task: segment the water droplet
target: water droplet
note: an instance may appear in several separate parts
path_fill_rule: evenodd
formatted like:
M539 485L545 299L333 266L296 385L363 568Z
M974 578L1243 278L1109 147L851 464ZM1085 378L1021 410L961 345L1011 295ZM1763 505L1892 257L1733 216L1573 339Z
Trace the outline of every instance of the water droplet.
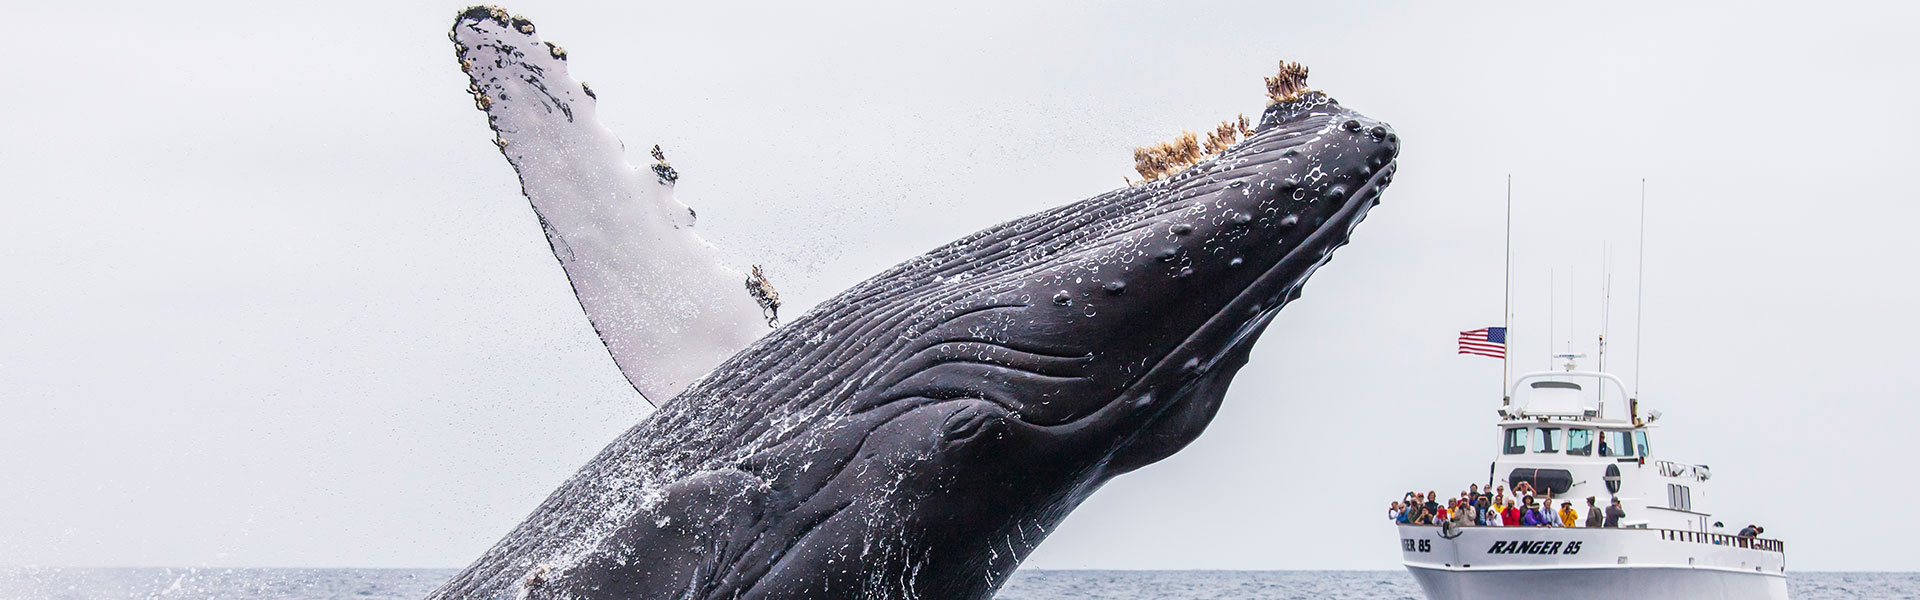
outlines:
M1361 124L1356 120L1350 120L1345 121L1342 125L1342 128L1349 132L1359 131L1361 128Z
M1057 305L1065 306L1072 304L1072 299L1070 293L1063 290L1055 294L1052 301Z
M1240 267L1244 262L1241 257L1233 257L1228 263L1228 267Z
M1232 223L1236 225L1245 225L1251 222L1252 218L1250 214L1236 211L1231 213L1229 218Z
M1168 262L1173 260L1177 257L1179 250L1175 247L1169 247L1160 251L1157 257L1158 260L1162 262Z
M1186 278L1192 275L1195 271L1190 267L1183 267L1172 276L1176 278Z
M1097 310L1092 304L1088 304L1083 311L1083 315L1086 317L1093 317L1097 315Z
M1231 189L1235 189L1243 187L1247 184L1243 181L1237 180L1228 183L1227 187Z
M1116 280L1114 281L1110 281L1103 285L1103 289L1109 294L1114 295L1119 295L1124 293L1127 285L1122 281Z
M1194 229L1192 225L1184 223L1176 224L1171 227L1171 232L1176 235L1187 235L1192 233Z
M1330 187L1323 193L1323 197L1330 199L1334 199L1341 198L1347 195L1348 191L1345 185L1336 185Z
M1190 357L1183 365L1183 370L1190 372L1199 371L1200 361L1198 357Z
M1385 128L1381 126L1375 126L1369 130L1370 137L1376 142L1385 140L1387 134Z
M1299 221L1298 215L1289 214L1281 218L1279 224L1284 227L1291 227L1297 224Z

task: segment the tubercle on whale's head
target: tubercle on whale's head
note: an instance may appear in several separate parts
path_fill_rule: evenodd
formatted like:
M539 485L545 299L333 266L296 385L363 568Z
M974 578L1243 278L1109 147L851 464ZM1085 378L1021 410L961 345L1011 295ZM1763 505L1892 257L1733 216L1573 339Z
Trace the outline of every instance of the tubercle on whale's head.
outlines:
M985 312L969 315L943 327L949 331L998 330L1022 345L1012 358L981 357L1024 365L1028 372L982 374L968 384L1024 422L1045 426L1069 423L1143 393L1141 386L1169 388L1154 394L1171 402L1198 379L1237 367L1227 355L1244 352L1280 306L1298 296L1300 285L1348 235L1390 181L1400 141L1388 125L1345 108L1321 92L1282 87L1282 99L1271 104L1247 136L1218 155L1158 180L1130 187L1054 211L1084 216L1070 226L1084 230L1080 242L1045 260L1012 294L1032 300L1015 315Z

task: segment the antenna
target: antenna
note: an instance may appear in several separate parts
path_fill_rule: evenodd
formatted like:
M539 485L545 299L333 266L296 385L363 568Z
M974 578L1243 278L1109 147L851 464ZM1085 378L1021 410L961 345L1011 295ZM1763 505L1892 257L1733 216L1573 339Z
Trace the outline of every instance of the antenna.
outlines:
M1507 193L1505 247L1505 270L1503 282L1503 330L1508 347L1502 351L1502 381L1500 390L1503 407L1510 403L1507 397L1512 335L1510 324L1511 320L1511 234L1512 212L1512 178L1510 173L1507 178Z
M1557 324L1555 313L1556 288L1555 277L1556 273L1550 267L1549 274L1549 320L1547 330L1549 341L1546 349L1549 354L1549 364L1547 370L1552 370L1553 366L1552 359L1554 355L1552 348L1555 343L1554 335Z
M1607 345L1606 339L1609 328L1610 318L1610 299L1611 277L1610 245L1603 241L1603 278L1601 294L1602 313L1601 318L1601 329L1598 339L1598 370L1605 373L1605 365Z
M1575 292L1577 279L1577 273L1575 265L1569 264L1569 336L1567 340L1566 354L1573 354L1572 344L1577 335L1577 296Z
M1646 181L1644 177L1641 182L1641 197L1639 230L1638 271L1636 287L1637 298L1636 303L1635 364L1635 382L1632 400L1637 403L1643 378L1641 368L1642 327L1644 308L1645 227L1646 205Z
M1598 338L1598 372L1606 373L1607 336L1610 320L1610 299L1611 277L1610 245L1603 241L1603 277L1601 295L1602 314L1601 319L1601 328ZM1604 404L1607 393L1607 386L1601 386L1597 391L1597 399L1600 404Z

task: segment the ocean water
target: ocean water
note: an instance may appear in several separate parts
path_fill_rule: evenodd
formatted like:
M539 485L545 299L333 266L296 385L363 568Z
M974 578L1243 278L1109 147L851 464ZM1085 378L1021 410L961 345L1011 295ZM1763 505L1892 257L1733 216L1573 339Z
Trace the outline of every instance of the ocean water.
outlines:
M102 569L0 568L0 600L383 600L418 599L455 574L456 569ZM1417 584L1405 571L1093 571L1031 570L1015 573L995 600L1110 599L1197 600L1362 599L1422 599ZM1920 599L1920 573L1792 573L1789 580L1792 597L1799 600Z

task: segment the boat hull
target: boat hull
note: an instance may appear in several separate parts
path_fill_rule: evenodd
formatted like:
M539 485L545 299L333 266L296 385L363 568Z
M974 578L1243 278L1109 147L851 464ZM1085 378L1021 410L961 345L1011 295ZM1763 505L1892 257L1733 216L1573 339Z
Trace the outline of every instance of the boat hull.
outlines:
M1479 599L1508 596L1519 593L1565 600L1634 598L1642 600L1665 599L1788 599L1783 552L1745 547L1740 541L1724 537L1683 536L1652 529L1615 529L1476 527L1445 531L1437 527L1399 526L1404 563L1431 600Z

